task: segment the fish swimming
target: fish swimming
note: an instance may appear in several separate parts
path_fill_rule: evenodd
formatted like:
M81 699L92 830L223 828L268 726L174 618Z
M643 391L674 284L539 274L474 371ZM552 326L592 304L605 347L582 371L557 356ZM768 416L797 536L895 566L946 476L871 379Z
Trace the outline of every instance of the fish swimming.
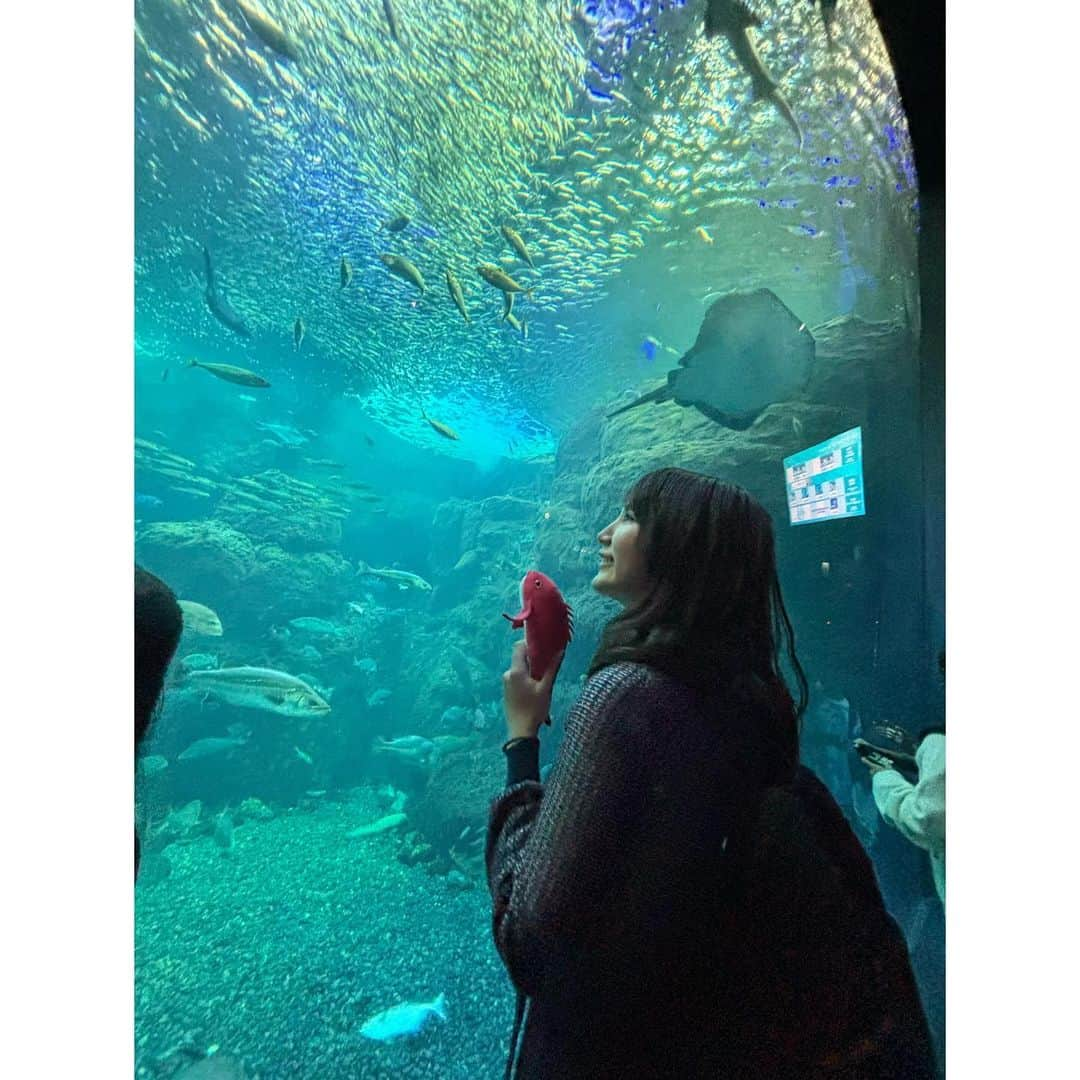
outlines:
M305 325L302 318L298 317L294 324L293 336L294 344L294 351L299 351L305 335Z
M385 15L390 33L393 39L399 46L403 45L398 24L391 0L382 0Z
M300 58L298 45L277 22L272 19L264 10L247 0L235 0L254 34L269 48L276 53L297 63Z
M512 228L504 223L500 228L501 233L510 244L519 256L531 267L535 267L534 262L521 236Z
M379 254L380 260L384 263L392 274L416 286L422 294L426 292L426 286L423 276L417 267L406 257L388 253Z
M343 289L347 287L353 276L353 272L350 264L346 257L342 255L340 261L339 273L340 283L340 287Z
M227 364L207 363L191 358L186 363L186 367L197 367L206 370L218 378L236 384L256 388L268 388L271 384L265 379L250 370Z
M524 337L528 338L527 324L508 311L504 316L504 321Z
M514 293L524 293L528 299L532 299L532 290L524 287L518 283L499 267L492 264L481 264L476 267L477 272L484 281L507 294Z
M471 324L471 319L466 306L461 285L448 267L446 273L446 282L452 299L467 324Z
M410 223L411 219L405 215L398 215L383 224L382 228L393 233L398 233L404 230Z
M525 627L526 654L530 673L534 680L541 680L553 664L559 653L565 650L573 635L573 612L552 580L539 571L531 570L524 576L521 585L521 610L513 615L502 613L515 629ZM546 722L550 725L550 716Z
M240 707L264 710L281 715L300 718L324 715L330 712L330 704L309 685L296 677L274 669L251 667L238 667L194 672L187 676L186 683L226 702Z
M206 290L204 297L210 312L225 326L242 337L251 338L251 332L241 318L219 291L209 249L204 246L204 262L206 281Z
M359 838L385 832L398 827L407 821L407 815L402 812L396 812L387 815L373 822L358 827L345 834L347 838Z
M374 708L383 704L392 697L392 691L382 688L374 691L366 697L366 701L369 707Z
M248 735L233 734L228 736L214 737L208 737L197 740L178 755L178 760L187 761L223 753L247 745Z
M210 608L202 604L187 600L180 600L179 605L183 615L183 623L184 629L203 636L221 637L223 633L223 627L219 616Z
M760 28L761 21L742 0L707 0L705 16L705 35L710 38L720 34L726 37L732 47L737 61L750 77L755 97L771 101L795 133L800 152L803 146L803 135L794 114L775 81L766 68L748 34L749 27Z
M378 737L371 750L377 753L389 753L414 758L422 758L431 754L436 748L434 742L421 736L411 735L389 740Z
M460 436L451 428L440 421L428 417L422 406L421 411L422 416L435 431L444 437L451 440L459 440Z
M162 500L156 496L136 492L134 500L137 507L148 509L154 509L159 508L164 505Z
M312 634L323 636L339 636L341 632L339 627L329 621L315 617L300 617L289 620L289 625L296 629Z
M290 425L259 421L256 425L259 430L268 431L280 444L293 448L304 445L309 442L308 438L297 429Z
M194 653L183 657L180 661L180 666L182 670L186 672L190 671L214 669L218 667L218 656L206 653Z
M431 1003L401 1003L370 1017L360 1029L361 1035L369 1039L380 1041L392 1041L400 1038L413 1036L419 1033L431 1016L436 1016L445 1022L447 1018L445 1007L446 1001L444 993L440 993Z
M298 759L310 766L314 764L312 757L298 747L294 746L294 751Z
M678 361L679 366L668 373L666 384L607 414L609 419L647 402L673 401L682 406L695 406L702 414L733 430L746 430L769 404L797 400L811 376L815 359L815 341L803 322L786 307L770 289L760 289L748 292L733 292L716 300L707 311L695 343Z

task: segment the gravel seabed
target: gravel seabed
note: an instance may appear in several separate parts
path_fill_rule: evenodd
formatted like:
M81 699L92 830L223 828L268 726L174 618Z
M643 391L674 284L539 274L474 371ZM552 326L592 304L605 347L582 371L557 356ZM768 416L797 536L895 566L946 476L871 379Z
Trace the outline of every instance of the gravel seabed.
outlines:
M136 886L135 965L136 1077L163 1080L178 1070L177 1045L207 1049L214 1044L243 1060L250 1077L265 1080L360 1080L380 1078L501 1078L508 1050L516 996L490 936L490 898L482 880L469 892L453 892L442 878L396 861L400 839L395 832L350 840L344 834L366 819L354 803L326 803L316 812L288 812L266 822L248 822L236 827L234 851L226 857L210 837L165 850L173 869L168 879ZM364 1039L358 1031L369 1015L403 1001L429 1001L442 991L446 995L448 1022L431 1017L419 1035L387 1044Z

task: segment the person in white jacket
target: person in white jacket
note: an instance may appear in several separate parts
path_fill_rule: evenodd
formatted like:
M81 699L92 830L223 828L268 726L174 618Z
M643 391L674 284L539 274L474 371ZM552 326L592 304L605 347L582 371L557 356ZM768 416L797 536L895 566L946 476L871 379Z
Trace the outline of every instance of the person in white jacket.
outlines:
M873 774L872 785L874 799L883 818L895 827L909 840L929 853L935 888L943 904L945 900L945 733L932 732L923 738L914 757L919 779L913 784L897 770L868 761L867 765Z

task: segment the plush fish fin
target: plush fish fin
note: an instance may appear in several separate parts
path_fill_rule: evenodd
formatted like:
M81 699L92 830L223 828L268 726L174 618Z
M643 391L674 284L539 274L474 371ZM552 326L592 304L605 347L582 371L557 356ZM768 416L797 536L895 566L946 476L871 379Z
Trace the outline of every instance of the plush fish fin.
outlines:
M521 609L523 610L513 616L506 613L502 613L504 618L511 622L513 628L518 629L525 625L525 620L532 613L527 609Z

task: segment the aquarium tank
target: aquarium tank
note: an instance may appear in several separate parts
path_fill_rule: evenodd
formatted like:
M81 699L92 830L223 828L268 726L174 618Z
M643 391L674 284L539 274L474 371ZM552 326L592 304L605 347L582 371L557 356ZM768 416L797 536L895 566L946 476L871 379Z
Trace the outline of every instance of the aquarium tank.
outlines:
M138 563L167 581L182 602L186 625L154 724L136 762L135 808L144 854L135 894L135 1065L137 1077L474 1078L502 1076L514 1013L514 991L494 946L483 855L489 805L505 785L501 673L509 666L522 575L534 568L553 578L574 610L575 626L541 738L541 765L550 766L603 626L617 608L591 589L600 531L642 473L672 464L743 485L767 507L776 527L780 576L812 694L802 727L802 759L826 782L874 860L887 904L905 932L935 1035L942 1038L943 961L926 858L881 821L850 743L857 735L907 746L943 709L934 681L917 678L944 635L939 600L926 594L920 371L919 188L909 130L887 49L868 0L754 2L758 26L731 28L701 0L135 0L135 549Z

